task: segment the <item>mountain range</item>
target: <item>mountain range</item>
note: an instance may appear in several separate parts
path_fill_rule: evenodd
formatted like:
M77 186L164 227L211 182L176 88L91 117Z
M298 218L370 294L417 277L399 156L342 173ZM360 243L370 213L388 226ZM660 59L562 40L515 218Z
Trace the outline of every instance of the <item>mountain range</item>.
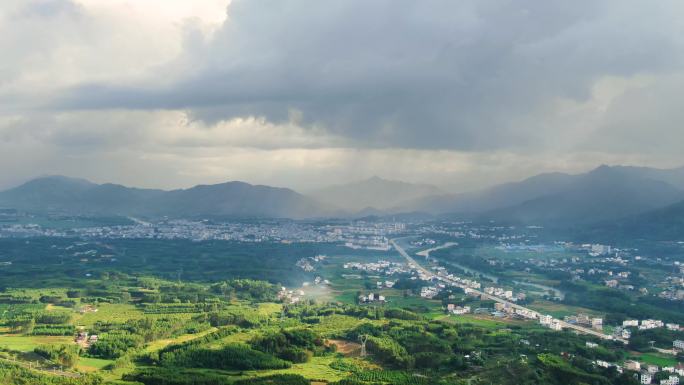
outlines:
M112 184L96 184L85 180L56 176L35 179L15 188L0 193L0 206L30 211L46 211L78 214L189 217L208 216L290 218L393 216L412 214L450 217L470 220L559 226L604 223L625 223L624 228L630 223L652 222L655 229L658 223L680 223L684 207L684 168L666 170L641 167L601 166L589 172L580 174L549 173L468 193L448 194L434 186L386 180L376 177L354 183L335 185L305 195L290 189L248 184L243 182L230 182L175 190L141 189Z
M282 218L303 218L327 213L325 207L312 199L289 189L249 184L241 182L230 182L212 185L200 185L187 189L180 189L168 191L153 189L138 189L115 184L95 184L85 180L58 176L51 176L35 179L15 188L0 193L0 206L30 211L43 211L78 214L101 215L193 217L202 216L224 216L248 218L257 217Z

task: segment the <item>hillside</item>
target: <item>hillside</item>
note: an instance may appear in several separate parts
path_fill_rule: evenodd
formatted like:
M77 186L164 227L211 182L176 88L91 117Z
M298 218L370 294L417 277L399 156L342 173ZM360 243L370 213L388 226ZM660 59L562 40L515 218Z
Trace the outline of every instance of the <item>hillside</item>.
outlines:
M602 223L596 225L582 233L582 235L590 236L596 239L644 239L658 241L684 241L684 200L672 205L625 218L620 220Z

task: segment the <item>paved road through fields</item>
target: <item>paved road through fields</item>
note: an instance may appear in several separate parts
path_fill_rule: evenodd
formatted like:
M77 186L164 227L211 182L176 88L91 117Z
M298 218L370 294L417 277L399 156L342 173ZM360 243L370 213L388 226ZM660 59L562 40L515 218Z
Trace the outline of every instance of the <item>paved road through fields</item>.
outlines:
M391 239L390 242L394 248L398 251L400 255L406 259L408 263L418 270L429 276L464 289L468 287L461 283L440 275L434 273L422 266L405 251L402 247L398 245L395 239ZM569 323L562 320L557 320L563 328L575 330L580 333L595 336L607 340L616 340L627 344L627 340L621 338L617 338L590 328L588 328ZM480 297L502 303L515 309L525 310L533 314L538 318L542 315L536 311L506 300L483 292L472 288L468 288L474 293L480 296Z

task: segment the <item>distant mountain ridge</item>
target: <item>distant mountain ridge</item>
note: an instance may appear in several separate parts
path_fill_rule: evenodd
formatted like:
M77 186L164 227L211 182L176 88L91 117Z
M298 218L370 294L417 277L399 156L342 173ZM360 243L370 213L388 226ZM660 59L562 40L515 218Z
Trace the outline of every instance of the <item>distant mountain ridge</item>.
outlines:
M559 173L542 174L517 182L504 184L475 192L427 197L408 203L401 207L395 207L394 211L421 211L434 214L450 214L473 220L491 220L516 223L552 224L558 225L562 223L575 224L597 222L627 217L670 205L684 199L684 168L669 170L663 170L640 167L612 166L603 165L585 174L574 175Z
M670 205L684 198L684 191L666 182L649 178L632 170L602 166L588 173L575 176L561 191L556 191L513 206L484 213L483 217L514 222L547 224L560 221L577 224L614 220L646 212Z
M20 186L0 193L0 205L25 210L35 210L81 214L106 215L131 215L185 217L208 216L290 218L309 218L333 213L328 208L313 199L289 189L249 184L242 182L229 182L212 185L201 185L186 189L171 190L145 189L132 188L114 184L96 184L85 180L58 176L51 176L32 180Z
M389 180L375 176L368 179L356 182L345 184L334 185L312 192L310 195L320 201L343 209L352 212L376 213L380 211L387 210L404 202L428 196L438 195L443 193L438 187L426 184L418 184Z
M494 221L502 223L536 224L555 227L607 223L635 218L661 209L666 211L654 215L660 220L668 216L667 207L684 201L684 168L664 170L641 167L615 166L601 166L584 174L545 173L517 182L503 184L479 191L455 194L445 194L435 186L385 180L377 177L358 182L333 186L319 190L307 196L286 188L280 188L236 182L196 186L188 189L166 190L132 188L114 184L96 184L86 180L56 176L35 179L15 188L0 193L0 207L76 214L185 217L216 216L259 218L290 218L297 219L322 217L427 218L431 216L442 216L475 221ZM673 212L679 206L672 206Z

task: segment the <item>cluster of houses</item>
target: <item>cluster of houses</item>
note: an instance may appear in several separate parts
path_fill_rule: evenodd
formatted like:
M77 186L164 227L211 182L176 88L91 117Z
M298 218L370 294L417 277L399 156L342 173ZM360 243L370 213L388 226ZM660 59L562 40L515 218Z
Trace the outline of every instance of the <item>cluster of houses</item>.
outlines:
M631 276L631 271L623 271L615 272L611 270L604 270L591 268L588 272L589 275L593 275L599 273L608 275L604 281L605 286L611 288L617 288L625 290L633 290L636 288L630 284L626 284L621 281L626 280ZM625 261L619 258L619 262L623 262ZM647 289L645 294L649 294L648 293Z
M344 226L334 226L328 234L331 239L336 242L342 242L347 247L354 249L362 249L386 251L392 249L389 242L388 235L399 233L405 231L405 224L396 222L390 223L374 223L359 221L352 225Z
M671 287L671 288L664 290L658 294L660 298L671 300L674 301L680 301L684 300L684 289L679 288L675 287Z
M95 307L95 306L88 304L86 304L77 309L80 314L93 313L94 313L98 312L98 308Z
M131 225L111 225L61 228L45 227L30 223L4 224L0 218L0 236L22 237L31 236L39 236L69 238L75 237L87 239L186 239L198 241L205 240L229 240L252 243L271 242L281 242L286 244L293 242L341 242L339 235L330 232L330 226L310 223L256 222L248 224L243 221L229 222L221 222L202 220L168 219L157 221L153 223L136 220Z
M411 271L405 264L401 263L397 263L391 262L384 260L379 260L378 262L364 263L357 262L353 262L345 263L343 266L344 269L348 269L357 270L381 274L388 275L407 273L410 273Z
M300 289L296 290L290 290L285 287L281 287L281 289L277 295L278 299L284 303L293 304L299 303L303 298L305 294L304 290ZM330 285L330 281L319 276L316 276L313 282L313 285L318 286L323 286ZM302 285L303 288L307 288L312 286L312 282L303 282Z
M458 315L467 314L471 312L471 310L470 306L457 306L453 304L448 304L447 307L447 313Z
M641 330L645 330L665 327L670 330L677 331L681 330L679 324L673 323L665 323L660 320L646 319L641 321L637 320L624 320L622 324L623 328L630 327L635 327Z
M527 309L515 308L507 304L497 302L494 305L494 311L490 308L479 308L472 310L470 306L460 306L453 304L448 304L446 310L448 314L460 315L472 313L479 314L489 314L498 317L512 317L528 319L537 319L539 315L535 312Z
M680 376L684 376L684 368L680 367L665 367L661 368L656 365L648 364L650 365L643 365L637 361L627 360L623 365L625 370L627 370L639 373L639 380L641 384L653 384L657 374L663 371L667 377L659 380L659 385L678 385L680 382Z
M501 288L495 287L486 287L482 290L487 294L497 296L497 297L504 298L510 301L515 302L518 300L524 300L527 296L523 293L519 293L515 296L512 290L506 290Z
M90 346L98 341L98 335L89 335L88 332L84 331L79 331L76 336L75 339L75 343L82 347L84 349L86 349L90 347Z
M299 303L305 294L304 290L289 290L285 287L281 287L281 289L277 295L278 299L284 303L293 304Z
M662 372L667 377L659 380L658 384L663 385L679 385L680 381L680 376L684 376L684 368L680 367L665 367L661 368L656 365L643 365L639 362L630 360L624 362L623 366L616 364L600 360L592 361L596 366L607 368L614 367L618 373L623 373L624 370L634 372L640 383L646 385L656 383L655 380L657 374Z
M511 316L520 318L531 319L537 319L538 313L528 309L516 307L511 306L510 304L498 302L494 304L495 308L495 312L493 314L496 316Z
M329 285L330 283L330 281L326 279L324 279L319 276L317 276L316 278L315 276L314 283L316 285ZM305 281L304 286L308 286L308 282L306 282Z
M385 280L384 282L382 281L377 281L376 283L376 287L379 288L393 288L396 283L396 281L394 280Z
M436 244L436 241L432 239L426 238L425 238L418 240L414 240L410 242L411 246L416 247L418 247L431 246Z
M315 269L310 258L301 258L301 259L297 261L296 266L300 268L306 272L311 272L315 270Z
M632 329L646 330L665 327L670 330L677 331L681 330L679 324L671 323L665 323L660 320L647 319L645 320L624 320L621 326L616 326L613 330L613 336L620 337L626 339L631 339Z
M324 261L327 257L326 255L317 255L313 257L304 257L297 261L296 266L307 272L311 272L315 271L314 263L316 263Z
M441 277L446 278L468 288L479 289L481 288L481 284L477 281L465 278L459 277L447 272L444 267L439 267L435 269L437 270L437 275Z
M664 385L678 385L680 382L680 377L684 375L684 366L680 365L676 367L661 367L651 364L643 364L637 361L631 360L626 360L622 366L617 364L599 360L592 362L597 366L606 368L615 367L618 373L623 373L623 371L627 371L636 372L634 376L638 377L640 383L646 385L656 383L655 379L658 377L662 377L657 384ZM656 377L659 373L662 375Z
M590 256L595 257L612 254L611 253L613 248L609 245L595 244L584 244L580 247L587 250Z
M596 317L590 317L587 315L581 313L576 315L564 317L564 321L568 323L583 326L590 327L594 329L599 331L603 329L603 319Z
M386 300L384 296L374 293L370 293L366 295L361 295L357 298L360 304L376 303L385 303Z
M426 287L422 287L420 293L421 298L431 299L438 295L440 291L440 288L432 286L428 286Z
M543 326L545 326L553 330L557 331L561 331L562 330L562 326L561 321L554 318L550 315L540 315L539 318L539 323Z
M357 235L357 236L348 238L348 239L344 244L346 247L354 249L363 249L383 251L387 251L391 249L391 245L389 244L389 240L386 236Z
M604 281L606 287L632 291L636 289L632 284L623 282L630 277L631 272L627 271L614 272L614 271L593 268L588 270L589 275L599 274L599 273L608 275ZM664 289L657 294L661 298L673 301L684 301L684 278L676 276L667 276L660 286L664 287ZM610 262L619 263L625 265L628 261L617 257L615 258L606 258L606 262ZM679 268L680 274L684 274L684 266L678 262L674 262L675 268ZM643 296L650 294L647 288L643 287L638 290ZM634 256L635 261L643 260L644 258L640 256ZM660 257L655 260L660 261Z

